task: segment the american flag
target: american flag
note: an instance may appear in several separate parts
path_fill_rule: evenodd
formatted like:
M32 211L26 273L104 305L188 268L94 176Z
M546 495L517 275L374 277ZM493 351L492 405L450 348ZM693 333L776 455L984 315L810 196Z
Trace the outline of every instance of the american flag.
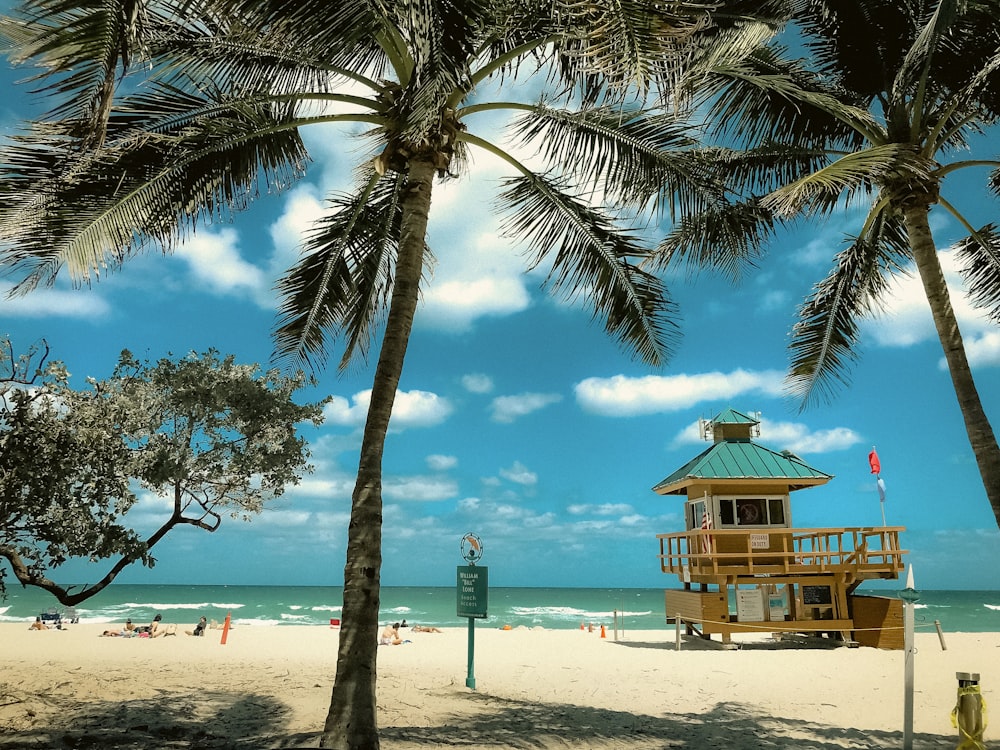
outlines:
M712 528L712 520L707 507L707 505L703 513L701 527L702 530L707 530ZM702 545L703 553L709 553L711 550L711 536L706 535L702 537Z

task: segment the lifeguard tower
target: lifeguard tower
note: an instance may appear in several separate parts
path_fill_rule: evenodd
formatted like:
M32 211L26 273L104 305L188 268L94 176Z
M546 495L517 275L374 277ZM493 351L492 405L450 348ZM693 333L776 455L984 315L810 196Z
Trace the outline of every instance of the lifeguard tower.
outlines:
M776 452L752 441L759 436L760 418L728 409L709 421L700 421L702 437L714 441L710 447L653 487L657 494L684 497L685 532L659 534L661 571L678 576L684 588L664 592L667 623L683 622L689 632L708 638L717 633L728 644L733 633L812 633L883 648L902 648L902 622L901 602L895 599L855 596L855 589L866 579L897 579L903 568L899 537L902 527L794 528L790 493L825 484L833 477L813 468L789 451Z

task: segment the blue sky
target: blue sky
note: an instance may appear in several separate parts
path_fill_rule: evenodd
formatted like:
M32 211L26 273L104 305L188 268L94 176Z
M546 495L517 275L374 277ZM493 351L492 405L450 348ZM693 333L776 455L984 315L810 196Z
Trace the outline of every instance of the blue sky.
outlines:
M781 235L758 270L737 287L710 275L670 278L668 286L681 308L684 337L671 363L659 371L630 360L583 308L551 298L540 289L545 271L525 274L525 251L501 238L490 206L501 171L494 159L476 154L473 178L435 189L429 241L439 259L418 314L385 452L383 585L453 585L461 536L470 530L482 537L493 586L676 586L676 580L659 573L657 533L683 530L681 498L659 498L649 488L706 447L697 436L697 421L727 408L762 412L762 445L793 450L816 468L836 476L828 485L792 494L793 520L800 527L880 525L881 513L866 454L877 445L888 490L887 522L908 528L902 538L920 588L995 588L1000 565L1000 535L988 505L917 277L900 278L883 316L866 323L850 387L804 411L782 394L788 336L797 305L826 271L845 234L857 230L859 213L848 209L823 225L802 225ZM347 186L356 146L332 128L305 133L313 161L306 179L285 194L266 197L232 223L204 227L172 256L145 255L87 288L73 289L66 280L20 299L0 301L1 328L20 350L43 337L81 385L85 376L107 377L124 347L147 359L214 347L242 361L268 363L275 312L274 280L295 257L298 237L320 210L325 192ZM373 365L358 363L343 375L329 368L310 397L332 396L322 428L304 428L317 470L250 524L228 519L216 534L180 528L155 548L156 568L128 570L119 582L341 585L351 492ZM954 298L984 405L996 424L1000 418L1000 331L969 308L953 270ZM949 193L977 224L997 218L997 207L984 192L985 170ZM145 495L132 515L138 529L152 530L167 511L165 500ZM20 94L5 96L0 118L5 134L27 110ZM961 236L956 223L939 213L931 221L941 249ZM81 564L64 567L57 580L93 580L105 569ZM995 133L981 144L993 157L1000 151ZM950 251L942 250L945 269L954 269ZM17 75L5 70L2 85L9 87Z

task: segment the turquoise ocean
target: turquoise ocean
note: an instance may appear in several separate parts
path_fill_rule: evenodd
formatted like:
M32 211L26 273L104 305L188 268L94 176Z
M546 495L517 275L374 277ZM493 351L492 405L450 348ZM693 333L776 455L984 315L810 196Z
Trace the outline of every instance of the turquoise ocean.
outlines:
M329 625L330 619L341 617L342 591L337 587L141 585L113 585L75 608L82 623L120 623L129 617L135 622L147 622L160 613L167 622L194 624L202 616L222 622L228 613L237 625L281 626L286 625ZM615 611L620 626L627 630L673 629L665 621L663 589L543 588L491 588L488 593L488 618L476 621L477 627L540 627L550 629L578 629L581 623L612 626ZM927 591L922 591L916 607L917 628L932 630L937 620L945 632L1000 632L1000 591ZM382 587L379 621L451 627L467 626L467 619L457 617L455 587ZM62 610L48 592L9 585L6 599L0 602L0 622L27 622L52 607ZM857 592L894 597L895 591L861 590Z

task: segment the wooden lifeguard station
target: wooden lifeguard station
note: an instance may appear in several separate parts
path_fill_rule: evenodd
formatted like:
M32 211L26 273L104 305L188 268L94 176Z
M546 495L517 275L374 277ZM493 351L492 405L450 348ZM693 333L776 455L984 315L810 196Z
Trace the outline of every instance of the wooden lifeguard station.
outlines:
M903 568L899 537L902 527L795 528L793 521L790 493L827 483L833 477L811 467L790 451L775 452L752 441L759 435L759 418L728 409L709 421L700 422L703 437L713 441L713 445L653 487L659 495L684 496L685 532L659 534L661 571L678 576L684 588L664 592L667 623L682 622L690 632L708 638L719 633L726 644L734 633L757 632L819 633L865 645L902 649L902 612L900 600L855 596L855 589L866 579L897 579Z

